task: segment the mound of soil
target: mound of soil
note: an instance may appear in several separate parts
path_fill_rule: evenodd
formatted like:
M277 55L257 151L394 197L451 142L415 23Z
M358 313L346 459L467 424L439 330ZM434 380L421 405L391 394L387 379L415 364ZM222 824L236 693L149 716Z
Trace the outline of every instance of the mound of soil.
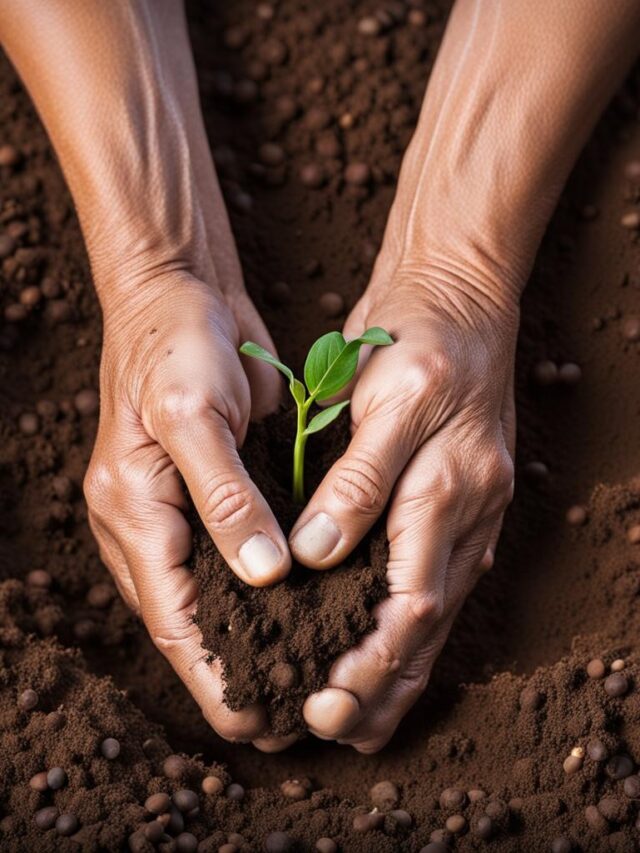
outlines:
M273 734L282 735L306 731L301 711L306 696L324 686L331 664L376 625L371 610L387 592L385 580L388 551L384 525L379 525L344 564L329 572L315 572L295 563L289 577L282 583L268 589L253 589L239 580L220 555L202 525L194 522L196 532L191 563L198 582L199 597L195 620L203 634L203 646L223 663L226 702L234 711L258 701L266 705ZM291 529L300 509L292 502L290 478L296 410L290 409L251 426L249 436L241 454L247 470L269 502L286 535ZM331 430L314 436L309 443L306 475L311 489L347 445L349 437L348 420L344 416Z
M637 69L613 103L579 162L548 232L523 302L516 382L519 424L516 490L495 563L462 610L425 693L387 748L374 757L309 737L279 756L217 739L185 689L116 594L90 534L80 487L96 432L101 325L79 229L54 156L26 94L3 59L0 82L0 848L10 851L241 851L279 850L404 851L631 851L638 848L640 736L640 523L639 368L640 262L638 231L621 223L640 203L640 93ZM365 287L448 9L435 3L283 0L276 5L239 0L228 4L190 3L189 13L206 122L248 284L285 361L298 371L311 341L340 324ZM200 531L194 561L208 611L209 647L225 655L239 705L252 695L246 672L230 646L233 629L255 656L254 679L269 696L273 664L289 662L310 685L322 682L333 652L371 627L369 606L383 591L373 541L360 552L354 573L371 578L371 596L345 631L330 616L305 640L292 627L279 593L266 609L221 566ZM289 524L289 436L274 444L265 437L283 425L252 430L244 457L274 501L283 526ZM348 600L355 582L346 571L317 576L295 569L306 608L338 595L323 584L342 584ZM270 694L273 727L297 726L301 691ZM314 439L315 479L345 436L338 426ZM252 643L252 630L262 630L265 610L281 630L268 646ZM539 385L540 361L580 365L560 372L552 385Z

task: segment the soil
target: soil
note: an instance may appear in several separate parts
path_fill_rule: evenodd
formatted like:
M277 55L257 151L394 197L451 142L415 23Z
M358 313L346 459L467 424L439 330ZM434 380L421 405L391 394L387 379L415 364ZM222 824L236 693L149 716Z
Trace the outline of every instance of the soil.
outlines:
M234 711L256 702L264 704L269 715L271 731L276 735L303 734L306 729L301 711L306 696L325 685L331 664L376 625L371 611L387 592L385 579L388 547L383 523L351 554L348 561L331 572L315 572L295 563L287 581L267 589L253 589L239 580L220 555L202 524L196 521L192 564L199 586L199 599L195 620L202 632L205 649L223 662L226 702ZM241 454L250 475L268 500L285 533L289 532L300 510L291 499L291 463L295 430L295 408L289 408L252 427ZM349 438L348 418L344 415L331 431L315 435L310 441L306 470L307 490L311 490L341 452L345 451Z
M80 488L96 428L100 317L73 208L43 129L9 64L0 61L0 146L12 146L16 156L0 160L0 398L0 847L12 851L155 849L140 833L154 822L144 803L152 793L193 790L198 799L179 793L161 820L160 850L216 850L313 849L320 837L331 837L342 851L416 851L433 842L461 851L636 850L640 751L640 549L632 529L640 524L639 345L632 330L640 312L639 231L623 227L621 218L640 206L640 80L637 68L615 99L575 169L541 249L523 304L516 384L519 419L516 498L507 516L495 568L483 578L461 613L427 690L386 749L372 757L309 737L279 756L223 742L208 728L195 704L117 596L90 535ZM378 35L363 35L358 24L382 6L371 2L283 0L273 7L240 0L232 4L192 3L189 12L206 122L237 238L247 284L285 360L298 371L308 346L321 333L339 327L344 315L327 317L319 299L328 291L339 294L348 310L364 289L382 232L403 150L408 141L448 12L432 3L387 4ZM292 658L302 668L283 613L285 592L272 594L282 634L258 665L261 689L271 660ZM581 365L581 381L541 386L531 379L543 359ZM333 650L346 636L325 637L309 678L321 681ZM344 184L345 166L366 161L372 176L367 187ZM296 691L272 702L275 725L292 718ZM264 142L276 142L286 153L282 166L264 166L259 153ZM30 788L33 775L62 767L62 787ZM35 812L49 806L66 817L57 829L38 828ZM244 451L258 462L266 447L257 428ZM586 509L583 525L568 525L565 512L576 504ZM590 677L585 669L592 659L602 660L603 678ZM105 737L119 740L119 755L105 758ZM382 800L369 789L383 779L393 783ZM240 606L251 620L256 612L250 591ZM363 605L353 637L370 627ZM363 554L360 572L375 562Z

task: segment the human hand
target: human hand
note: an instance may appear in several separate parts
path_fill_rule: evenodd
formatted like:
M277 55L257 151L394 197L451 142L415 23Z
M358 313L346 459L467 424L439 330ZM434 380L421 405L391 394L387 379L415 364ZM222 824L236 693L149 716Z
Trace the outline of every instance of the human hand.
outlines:
M261 416L278 404L280 381L267 366L252 362L242 365L236 349L241 340L250 337L268 347L273 346L261 321L241 286L226 294L186 274L174 274L158 278L123 304L105 302L103 357L101 367L101 408L98 435L85 483L90 523L102 555L126 601L143 619L156 646L163 652L198 702L207 720L217 732L228 739L251 740L269 750L281 742L259 739L266 729L265 711L257 705L232 713L223 702L220 663L207 664L201 645L201 633L191 618L197 605L197 585L184 564L191 550L191 530L183 514L188 507L181 474L198 512L221 553L239 578L257 587L281 580L291 568L287 543L266 502L245 471L235 448L243 442L250 414Z
M352 394L351 411L353 438L345 454L332 467L296 523L289 541L293 556L316 569L329 569L345 558L389 503L387 526L390 548L387 577L389 596L376 608L377 629L334 663L326 688L308 698L303 711L310 730L323 738L334 738L366 753L380 749L424 689L434 663L459 608L481 573L491 566L503 514L513 489L514 410L512 388L517 306L504 307L468 282L439 269L396 269L382 253L370 286L347 320L344 333L350 339L372 324L390 330L395 346L373 352L361 371Z

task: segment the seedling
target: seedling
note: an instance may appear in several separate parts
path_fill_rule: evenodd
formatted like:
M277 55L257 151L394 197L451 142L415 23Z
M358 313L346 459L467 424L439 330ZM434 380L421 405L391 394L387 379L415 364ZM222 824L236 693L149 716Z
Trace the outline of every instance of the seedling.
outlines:
M312 404L326 400L335 395L348 384L356 372L360 347L364 344L375 346L388 346L394 342L390 335L381 327L371 327L355 340L347 341L340 332L331 332L320 337L310 348L304 366L304 383L294 377L293 371L259 345L252 342L245 342L240 348L241 353L263 361L273 366L287 378L290 392L297 406L297 426L293 457L293 496L296 503L304 503L304 460L306 444L309 435L320 431L334 421L350 401L344 400L323 409L308 422L308 415Z

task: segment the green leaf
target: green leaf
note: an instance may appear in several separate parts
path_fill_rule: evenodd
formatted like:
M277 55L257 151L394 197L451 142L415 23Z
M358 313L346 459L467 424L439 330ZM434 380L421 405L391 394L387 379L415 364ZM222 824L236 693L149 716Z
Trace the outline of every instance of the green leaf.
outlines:
M303 434L308 435L322 430L336 419L340 413L350 402L348 399L337 403L323 410L314 416L305 430Z
M329 398L345 387L353 377L357 369L359 350L363 344L386 346L392 344L393 340L383 328L373 327L364 332L360 337L349 342L338 332L333 332L323 336L313 345L307 357L304 370L305 380L310 394L319 401Z
M263 361L273 366L286 376L291 384L294 380L293 372L285 365L274 356L262 347L252 341L247 341L240 346L239 351L243 354Z
M292 395L295 401L298 405L302 405L305 401L306 395L306 390L304 384L299 380L294 378L292 382L289 387Z
M304 378L309 392L313 393L319 385L329 368L338 357L346 345L345 337L340 332L331 332L322 336L312 345L307 356L304 367Z
M377 346L386 346L394 344L393 338L381 327L371 327L364 332L362 336L358 339L361 343Z

